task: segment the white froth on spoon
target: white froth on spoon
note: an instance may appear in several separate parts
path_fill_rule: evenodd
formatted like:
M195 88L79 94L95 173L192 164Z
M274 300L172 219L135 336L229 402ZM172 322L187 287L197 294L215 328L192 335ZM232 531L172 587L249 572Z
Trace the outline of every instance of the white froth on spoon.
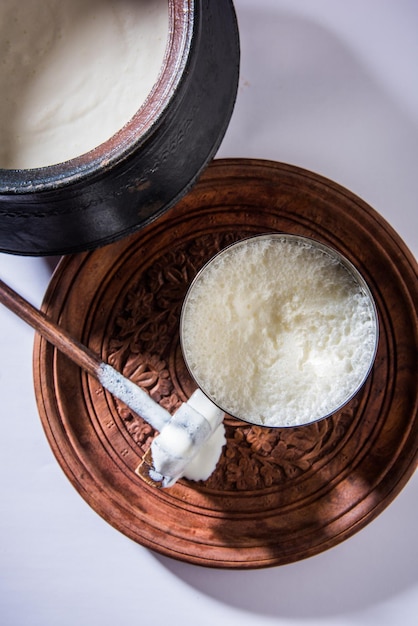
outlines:
M207 398L200 390L196 390L188 400L172 415L136 384L122 375L109 364L102 363L97 373L98 380L110 393L122 401L155 429L160 431L151 444L152 466L149 470L149 478L165 487L172 486L177 480L184 476L195 481L207 479L215 469L225 443L224 427L222 423L224 413Z

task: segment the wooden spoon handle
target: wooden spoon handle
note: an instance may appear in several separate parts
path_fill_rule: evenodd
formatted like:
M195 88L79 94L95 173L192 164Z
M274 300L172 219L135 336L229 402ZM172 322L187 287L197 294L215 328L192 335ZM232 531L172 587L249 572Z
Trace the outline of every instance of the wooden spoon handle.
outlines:
M7 285L0 278L0 302L32 327L47 340L78 365L92 375L97 378L99 369L102 362L100 358L88 348L77 341L66 331L47 318L45 314L37 309Z

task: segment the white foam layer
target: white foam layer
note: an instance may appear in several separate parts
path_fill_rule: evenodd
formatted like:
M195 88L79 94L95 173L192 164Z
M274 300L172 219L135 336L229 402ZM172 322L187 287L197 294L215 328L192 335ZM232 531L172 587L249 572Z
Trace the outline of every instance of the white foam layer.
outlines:
M85 153L107 140L127 123L144 102L156 81L162 65L168 36L168 0L154 0L150 2L130 0L45 0L3 0L0 4L0 92L0 168L33 168L58 163Z
M206 267L191 289L183 311L182 328L183 348L187 363L203 390L228 413L255 423L267 425L299 425L329 414L350 397L367 373L375 350L376 326L373 305L368 295L359 285L347 268L321 249L294 239L275 236L253 238L240 245L229 248Z

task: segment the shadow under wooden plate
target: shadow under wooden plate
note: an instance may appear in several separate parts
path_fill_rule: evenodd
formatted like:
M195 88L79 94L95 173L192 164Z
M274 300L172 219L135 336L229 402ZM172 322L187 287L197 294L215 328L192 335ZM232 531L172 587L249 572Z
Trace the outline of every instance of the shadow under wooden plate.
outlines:
M379 347L373 370L361 392L338 413L312 425L286 429L264 429L225 417L227 443L215 473L205 482L180 481L170 489L160 491L145 484L134 472L155 435L151 427L38 336L34 345L34 376L38 407L48 441L62 468L82 497L109 523L136 542L168 556L191 563L213 567L245 569L285 564L311 556L342 542L376 517L396 496L415 470L418 454L417 390L416 386L418 335L416 312L418 298L416 261L400 238L378 213L349 191L316 174L289 165L263 160L230 159L213 161L191 192L163 217L128 238L95 251L62 258L53 276L43 302L44 312L146 390L171 412L195 390L180 353L178 330L180 310L188 285L202 265L225 245L254 233L281 231L312 237L337 249L355 265L367 281L377 304L380 327Z

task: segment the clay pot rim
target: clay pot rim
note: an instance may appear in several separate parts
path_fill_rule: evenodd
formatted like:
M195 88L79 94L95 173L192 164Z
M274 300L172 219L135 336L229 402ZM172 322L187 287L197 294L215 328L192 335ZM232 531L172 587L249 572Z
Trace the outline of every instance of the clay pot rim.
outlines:
M146 141L151 132L159 122L177 90L186 69L190 55L195 27L194 11L197 0L168 0L168 37L162 65L157 79L151 91L141 106L130 120L110 138L93 149L75 158L53 165L28 169L8 169L0 168L0 193L17 195L57 189L104 172L126 158Z

